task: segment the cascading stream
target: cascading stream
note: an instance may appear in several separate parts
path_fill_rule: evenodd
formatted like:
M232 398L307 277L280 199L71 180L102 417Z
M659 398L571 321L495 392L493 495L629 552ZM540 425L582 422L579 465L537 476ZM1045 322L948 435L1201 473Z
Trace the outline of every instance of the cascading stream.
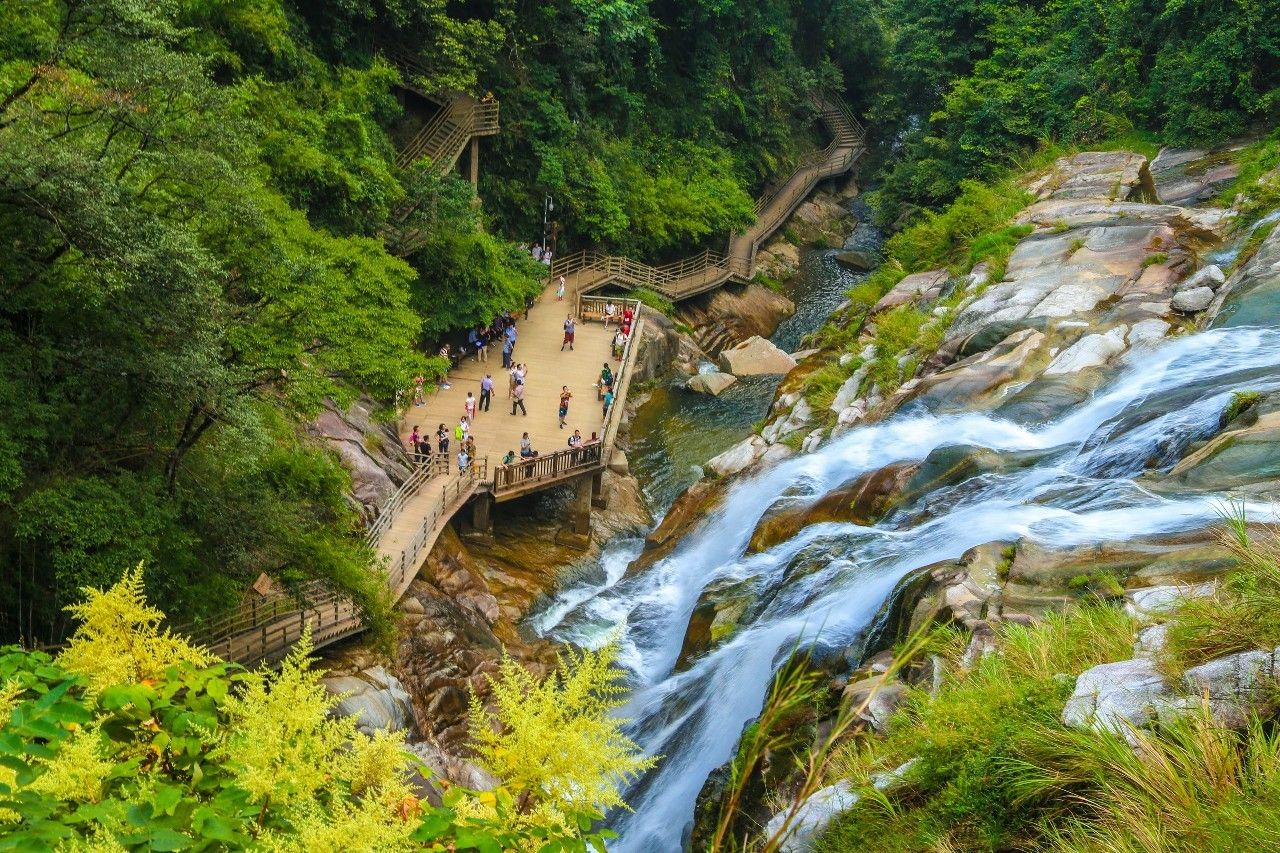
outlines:
M620 542L607 552L603 583L568 591L533 623L538 632L588 646L618 635L635 693L624 714L633 719L628 732L649 752L665 758L627 793L634 811L617 813L610 821L621 837L609 846L612 851L678 850L691 824L694 802L709 773L731 757L743 726L758 714L774 672L798 643L819 650L840 650L863 632L899 579L914 569L959 556L977 544L1023 537L1047 546L1066 547L1205 527L1217 521L1223 503L1219 495L1155 495L1133 479L1152 463L1168 466L1192 443L1212 433L1233 389L1270 390L1280 387L1280 331L1236 327L1169 339L1158 347L1131 353L1121 373L1093 399L1045 425L1029 427L977 413L943 416L905 410L881 423L854 430L808 455L794 458L733 486L722 504L674 553L635 577L622 572L641 544ZM809 502L858 476L896 462L923 460L933 449L967 444L1000 452L1040 451L1037 460L1005 473L987 473L936 491L871 527L842 523L813 524L764 553L744 555L750 536L765 512L777 502ZM732 638L681 672L673 672L687 624L700 595L711 583L749 582L759 598L751 617ZM1248 506L1250 514L1271 516L1273 505Z

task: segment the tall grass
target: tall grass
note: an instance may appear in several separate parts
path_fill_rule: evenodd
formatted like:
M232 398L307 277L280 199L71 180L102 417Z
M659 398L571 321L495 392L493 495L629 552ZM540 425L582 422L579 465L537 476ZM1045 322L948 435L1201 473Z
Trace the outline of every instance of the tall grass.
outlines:
M1280 847L1280 734L1269 732L1256 720L1242 733L1216 725L1206 707L1199 712L1156 731L1131 729L1126 735L1057 729L1041 731L1036 765L1023 765L1019 788L1028 801L1060 803L1056 820L1042 820L1042 849L1074 853L1085 851L1147 853L1252 850L1272 850Z
M852 780L867 794L847 813L836 820L818 844L818 851L919 851L948 846L956 851L1034 848L1040 816L1057 807L1027 796L1024 766L1037 755L1042 732L1059 726L1058 718L1072 687L1071 675L1099 663L1129 657L1136 623L1119 608L1098 603L1051 616L1033 628L1004 623L998 630L999 652L980 658L969 670L959 666L967 637L955 629L944 629L933 636L929 651L942 657L949 673L937 695L914 688L884 737L862 740L845 748L833 765L833 775ZM902 788L888 796L874 796L868 787L872 773L894 768L913 758L918 758Z
M1241 504L1227 510L1225 527L1219 538L1237 560L1237 567L1226 575L1218 591L1210 597L1185 599L1177 608L1169 621L1164 648L1159 660L1162 670L1171 675L1220 656L1252 649L1273 649L1280 644L1280 539L1271 531L1252 537Z

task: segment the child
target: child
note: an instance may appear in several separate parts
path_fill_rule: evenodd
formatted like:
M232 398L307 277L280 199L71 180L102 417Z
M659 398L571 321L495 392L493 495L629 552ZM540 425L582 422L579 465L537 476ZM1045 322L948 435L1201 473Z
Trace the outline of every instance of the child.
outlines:
M572 395L567 386L562 386L562 391L560 395L559 416L559 427L563 429L567 424L566 420L569 407L569 401Z

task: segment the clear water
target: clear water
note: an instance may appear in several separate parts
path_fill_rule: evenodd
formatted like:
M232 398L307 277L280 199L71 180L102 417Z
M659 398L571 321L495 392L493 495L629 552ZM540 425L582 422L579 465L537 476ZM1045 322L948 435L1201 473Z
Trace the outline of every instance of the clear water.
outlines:
M1034 428L976 413L942 416L905 411L881 423L854 430L807 456L795 458L733 486L722 505L668 557L632 577L623 572L640 543L616 543L605 555L602 576L564 594L535 624L541 634L592 646L618 635L634 691L624 715L632 719L628 732L648 753L665 756L657 768L626 792L634 811L616 813L609 822L621 835L609 848L620 853L679 850L687 837L697 795L710 772L730 758L743 727L758 714L774 671L798 642L822 652L842 650L860 635L900 578L916 568L958 556L979 543L1023 537L1050 546L1063 547L1201 528L1219 520L1220 495L1157 495L1144 488L1140 476L1151 458L1171 463L1193 441L1211 433L1232 389L1280 389L1280 331L1233 327L1170 339L1158 348L1134 353L1107 387L1054 421ZM924 459L932 450L948 445L975 445L998 452L1043 451L1037 464L1005 473L986 474L926 496L921 506L903 508L873 527L836 522L813 525L764 553L745 555L745 547L759 519L777 501L813 500L857 476L894 462ZM708 585L732 580L753 584L761 604L736 635L680 672L673 670L693 607ZM1251 515L1274 516L1276 505L1255 503L1247 508Z
M749 435L754 424L764 418L782 376L745 377L718 397L686 391L681 379L657 389L633 419L630 428L629 462L643 488L652 511L661 516L678 495L702 476L701 464ZM800 269L788 286L788 295L796 304L796 313L784 320L770 340L788 353L798 350L802 338L820 327L852 286L867 277L839 265L834 259L837 250L809 250L802 253ZM859 199L849 206L860 222L844 246L877 253L882 243L880 231L868 223L872 214Z

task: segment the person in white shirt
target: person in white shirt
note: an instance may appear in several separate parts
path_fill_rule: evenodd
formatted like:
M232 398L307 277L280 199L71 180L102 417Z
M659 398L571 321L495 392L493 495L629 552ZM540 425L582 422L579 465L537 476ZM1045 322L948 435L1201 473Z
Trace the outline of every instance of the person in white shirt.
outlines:
M616 316L616 307L611 301L605 304L603 319L604 328L607 329Z

